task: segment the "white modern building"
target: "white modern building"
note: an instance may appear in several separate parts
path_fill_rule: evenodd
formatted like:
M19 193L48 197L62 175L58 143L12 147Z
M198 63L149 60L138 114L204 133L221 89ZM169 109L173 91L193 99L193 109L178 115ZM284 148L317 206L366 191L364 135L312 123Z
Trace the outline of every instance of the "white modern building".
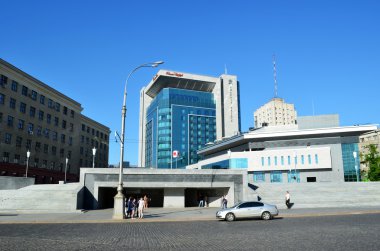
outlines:
M280 98L273 98L267 103L262 106L254 112L254 124L255 128L259 128L265 126L289 125L293 125L297 124L297 113L295 109L294 104L285 103L284 99Z
M236 76L224 74L218 77L214 77L164 70L160 70L153 78L148 85L141 90L140 97L139 166L144 167L175 169L183 169L187 165L196 163L198 159L197 150L210 142L239 134L240 128L239 83ZM173 151L178 152L179 156L174 159L172 155Z

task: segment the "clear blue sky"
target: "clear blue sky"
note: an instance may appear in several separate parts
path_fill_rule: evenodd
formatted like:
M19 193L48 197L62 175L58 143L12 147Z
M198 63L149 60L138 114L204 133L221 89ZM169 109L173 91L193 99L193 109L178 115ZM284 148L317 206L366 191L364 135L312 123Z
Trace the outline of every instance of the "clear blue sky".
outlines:
M312 115L314 102L315 114L339 113L342 125L348 125L380 122L379 98L380 94L380 1L246 1L242 0L228 1L131 1L36 1L1 0L0 57L81 103L84 108L84 114L110 127L112 134L121 127L121 111L124 81L129 72L135 67L143 63L158 60L165 60L164 69L217 76L223 73L225 63L229 74L237 75L241 85L241 106L242 128L245 132L253 123L253 111L273 97L273 77L272 54L276 54L279 95L287 102L294 103L299 115ZM151 80L157 70L148 68L137 71L129 81L126 126L126 160L137 163L138 139L139 90ZM110 164L119 162L119 144L110 141Z

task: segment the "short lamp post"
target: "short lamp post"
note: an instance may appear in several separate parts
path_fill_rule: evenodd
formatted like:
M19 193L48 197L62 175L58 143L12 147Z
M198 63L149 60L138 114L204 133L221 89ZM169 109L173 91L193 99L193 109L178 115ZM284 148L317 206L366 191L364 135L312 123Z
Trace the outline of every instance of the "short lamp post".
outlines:
M119 138L120 142L120 152L119 175L119 179L116 196L114 198L114 204L113 219L124 219L124 208L125 206L123 190L123 172L124 150L125 127L126 110L127 89L128 81L132 74L141 68L148 67L154 68L164 63L163 61L158 61L156 62L143 64L135 68L131 71L127 77L124 88L123 104L122 109L122 114L121 137Z
M26 173L25 177L27 178L28 170L29 162L30 154L31 154L29 150L27 152L27 158L26 169Z
M65 164L66 162L65 169L65 175L64 182L66 185L67 179L66 180L67 173L67 168L69 159L66 157L65 162L66 160Z
M93 159L93 164L92 162L93 166L92 164L93 169L95 166L95 157L97 149L95 147L92 149Z
M357 152L355 151L354 150L353 154L355 165L355 170L357 181L358 183L359 181L358 169L357 162Z

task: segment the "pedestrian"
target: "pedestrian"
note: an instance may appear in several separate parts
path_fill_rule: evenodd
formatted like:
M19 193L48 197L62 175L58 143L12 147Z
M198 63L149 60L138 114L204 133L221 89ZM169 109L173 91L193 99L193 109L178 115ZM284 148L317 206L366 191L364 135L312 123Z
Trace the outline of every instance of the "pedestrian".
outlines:
M223 195L222 206L223 204L223 209L226 209L227 208L227 204L228 202L225 195L224 197Z
M136 199L134 198L132 198L131 209L131 219L136 219L134 217L136 209Z
M129 198L126 204L126 218L131 217L132 207L132 197L129 197Z
M290 209L290 195L289 191L287 191L285 197L285 203L287 207L287 209Z
M148 208L148 199L147 195L144 195L144 209L147 208Z
M141 219L143 218L143 210L145 205L143 197L141 197L138 204L138 218Z
M199 207L203 207L204 205L204 199L202 195L201 195L199 199Z
M207 207L208 207L208 198L207 194L204 198L204 206Z

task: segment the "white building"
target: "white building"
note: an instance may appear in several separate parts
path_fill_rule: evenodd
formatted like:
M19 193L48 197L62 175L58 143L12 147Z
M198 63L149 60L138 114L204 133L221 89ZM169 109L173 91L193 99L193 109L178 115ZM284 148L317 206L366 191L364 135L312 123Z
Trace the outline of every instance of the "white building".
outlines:
M294 107L294 104L285 103L284 99L278 98L273 98L267 103L262 106L254 112L254 122L255 128L259 128L265 126L289 125L297 124L297 113Z

